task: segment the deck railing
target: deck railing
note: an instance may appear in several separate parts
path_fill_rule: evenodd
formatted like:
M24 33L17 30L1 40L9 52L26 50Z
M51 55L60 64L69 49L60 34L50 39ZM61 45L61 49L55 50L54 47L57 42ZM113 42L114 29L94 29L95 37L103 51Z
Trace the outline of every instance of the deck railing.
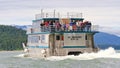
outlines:
M78 27L72 29L68 28L61 27L59 28L53 25L48 27L42 26L39 28L41 30L37 31L39 30L35 31L33 28L29 28L27 31L27 34L32 33L46 32L92 32L99 31L99 26L98 25L86 26L84 28Z
M82 18L82 13L70 12L66 12L68 13L64 14L66 13L62 14L58 12L55 13L51 12L47 13L43 12L45 13L37 14L35 15L35 19L46 18Z
M84 27L79 27L71 28L73 29L61 27L59 28L53 25L54 26L44 27L44 26L40 28L42 29L41 32L60 32L61 31L65 32L68 31L66 32L71 31L98 31L99 26L98 25L94 25L90 26L89 25Z

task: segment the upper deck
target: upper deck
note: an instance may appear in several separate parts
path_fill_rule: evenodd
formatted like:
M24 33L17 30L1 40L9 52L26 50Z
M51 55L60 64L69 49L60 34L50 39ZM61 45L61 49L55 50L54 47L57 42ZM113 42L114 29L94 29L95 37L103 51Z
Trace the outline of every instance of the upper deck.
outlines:
M64 27L63 25L59 28L58 28L54 25L50 25L47 27L43 26L38 28L34 28L32 27L28 28L27 33L28 34L44 34L57 33L94 33L92 34L97 33L98 33L98 30L99 26L97 25L93 25L91 26L87 25L84 27L83 28L75 26L75 27L71 29L69 25L69 28Z
M28 28L27 33L28 34L34 34L43 33L41 34L48 33L94 33L98 32L98 26L96 25L91 25L93 24L89 21L82 21L85 19L82 17L82 13L74 13L68 12L65 14L61 14L57 12L53 11L55 12L49 13L45 13L44 11L44 14L42 10L41 13L42 14L36 14L35 16L35 20L33 20L32 27Z

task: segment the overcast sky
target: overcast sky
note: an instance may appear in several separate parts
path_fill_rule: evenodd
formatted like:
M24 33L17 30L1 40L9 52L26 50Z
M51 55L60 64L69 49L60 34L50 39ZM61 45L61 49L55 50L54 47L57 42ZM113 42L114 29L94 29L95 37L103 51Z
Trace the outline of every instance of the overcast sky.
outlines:
M0 0L0 24L4 24L9 25L13 24L20 25L31 25L32 23L33 18L34 20L34 15L40 13L40 9L48 9L46 8L52 9L56 9L56 10L58 9L62 11L64 9L70 8L68 10L68 11L71 10L75 10L79 11L83 13L83 17L87 20L89 20L94 23L92 24L96 24L100 25L105 26L120 27L120 0Z

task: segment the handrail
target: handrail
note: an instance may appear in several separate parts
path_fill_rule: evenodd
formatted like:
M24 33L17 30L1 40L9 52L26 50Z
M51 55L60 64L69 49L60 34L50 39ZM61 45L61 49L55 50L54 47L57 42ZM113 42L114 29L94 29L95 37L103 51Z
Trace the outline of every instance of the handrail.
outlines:
M45 27L47 26L41 26L39 31L36 31L32 28L28 28L27 33L27 34L31 33L40 32L89 32L98 31L99 27L98 25L94 25L90 26L88 25L87 27L87 25L84 27L77 27L77 26L74 28L70 29L70 27L68 28L64 28L63 26L59 27L57 27L54 25L48 25L50 26Z
M44 13L46 12L39 14L37 14L35 15L35 19L46 18L82 18L82 13L72 12L67 12L66 14L62 14L58 12L53 13L55 12L51 13L53 12Z
M98 31L98 25L93 25L91 26L87 25L84 27L79 27L75 26L77 27L71 29L69 28L64 28L63 26L59 27L56 27L55 25L51 25L47 27L43 26L41 28L41 32L60 32L60 31L64 32L77 31L82 31L80 32L84 31L88 32L93 31Z

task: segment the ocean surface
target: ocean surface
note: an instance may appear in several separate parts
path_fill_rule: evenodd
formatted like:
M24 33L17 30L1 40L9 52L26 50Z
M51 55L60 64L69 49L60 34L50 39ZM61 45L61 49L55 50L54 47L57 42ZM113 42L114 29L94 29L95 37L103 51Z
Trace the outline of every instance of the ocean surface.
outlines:
M23 57L24 53L21 51L0 51L0 68L120 68L120 50L117 50L117 51L112 48L107 48L109 49L99 51L98 53L85 53L78 56L68 56L58 57L54 56L43 59L37 58L27 57Z

